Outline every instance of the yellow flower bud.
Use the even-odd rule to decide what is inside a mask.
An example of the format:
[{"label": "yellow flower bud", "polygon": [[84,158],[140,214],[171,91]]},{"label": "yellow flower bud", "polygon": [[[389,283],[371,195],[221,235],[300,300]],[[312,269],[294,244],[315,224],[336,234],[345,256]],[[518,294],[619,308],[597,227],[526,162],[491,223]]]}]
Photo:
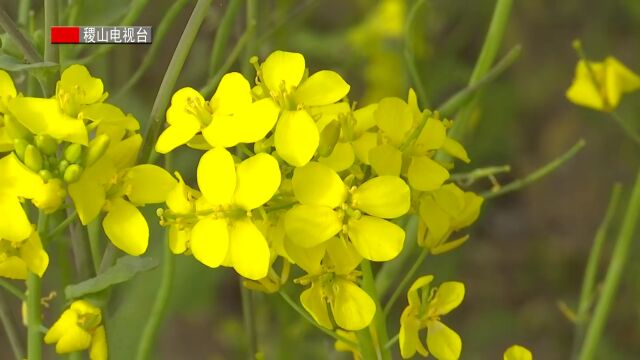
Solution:
[{"label": "yellow flower bud", "polygon": [[341,126],[338,120],[333,120],[326,125],[323,129],[320,135],[320,139],[318,149],[318,154],[323,157],[327,157],[331,154],[339,139],[341,130]]},{"label": "yellow flower bud", "polygon": [[49,155],[54,155],[57,150],[57,144],[55,140],[51,137],[47,135],[37,135],[35,138],[35,143],[39,150],[41,150],[44,154]]},{"label": "yellow flower bud", "polygon": [[43,161],[42,155],[38,149],[30,144],[26,146],[24,154],[24,162],[27,167],[36,172],[42,169]]},{"label": "yellow flower bud", "polygon": [[63,175],[66,169],[69,165],[69,163],[68,161],[63,159],[58,164],[58,172]]},{"label": "yellow flower bud", "polygon": [[34,205],[47,213],[51,213],[58,209],[62,203],[66,194],[65,189],[61,180],[57,178],[54,178],[46,183],[39,192],[36,197],[32,200]]},{"label": "yellow flower bud", "polygon": [[15,140],[14,138],[14,149],[16,153],[16,154],[20,160],[24,160],[24,156],[26,148],[29,143],[24,139],[20,138],[16,138]]},{"label": "yellow flower bud", "polygon": [[79,144],[74,143],[69,145],[68,145],[64,151],[64,158],[67,160],[71,163],[77,163],[80,161],[82,154],[82,146]]},{"label": "yellow flower bud", "polygon": [[82,173],[83,169],[80,165],[76,164],[71,164],[65,169],[63,177],[65,182],[70,184],[76,182],[80,177]]},{"label": "yellow flower bud", "polygon": [[46,182],[53,178],[53,175],[50,170],[43,169],[39,171],[39,173],[40,177]]},{"label": "yellow flower bud", "polygon": [[101,134],[92,140],[89,144],[86,160],[85,166],[90,166],[96,162],[106,151],[109,145],[110,141],[109,137],[105,134]]}]

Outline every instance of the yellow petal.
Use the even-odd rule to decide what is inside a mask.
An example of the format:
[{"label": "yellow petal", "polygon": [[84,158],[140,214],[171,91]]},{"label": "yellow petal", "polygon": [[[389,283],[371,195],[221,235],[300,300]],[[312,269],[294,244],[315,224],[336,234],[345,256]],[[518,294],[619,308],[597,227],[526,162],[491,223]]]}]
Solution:
[{"label": "yellow petal", "polygon": [[331,104],[336,102],[343,98],[348,94],[350,87],[338,73],[331,71],[323,70],[315,73],[299,85],[294,94],[295,101],[306,106],[319,106]]},{"label": "yellow petal", "polygon": [[441,165],[427,156],[413,156],[408,171],[408,175],[409,183],[412,188],[422,191],[431,191],[441,186],[449,177],[449,172]]},{"label": "yellow petal", "polygon": [[412,115],[410,109],[404,101],[398,98],[384,98],[379,103],[374,115],[378,126],[385,136],[390,140],[392,145],[400,145],[404,140],[412,126]]},{"label": "yellow petal", "polygon": [[142,205],[152,203],[160,203],[165,201],[167,195],[177,184],[176,180],[164,169],[155,165],[149,164],[143,164],[132,167],[128,170],[125,179],[124,186],[127,188],[126,193],[129,200],[135,204]]},{"label": "yellow petal", "polygon": [[168,207],[174,212],[180,214],[185,214],[190,213],[193,207],[189,194],[193,195],[195,191],[186,185],[181,175],[177,171],[175,174],[178,179],[178,182],[167,194],[165,201]]},{"label": "yellow petal", "polygon": [[429,306],[434,311],[433,315],[445,315],[460,305],[465,295],[465,288],[463,283],[459,282],[444,282],[439,286],[434,298],[430,301]]},{"label": "yellow petal", "polygon": [[427,286],[432,282],[434,277],[431,275],[424,275],[415,280],[410,288],[407,293],[407,297],[409,306],[416,308],[420,308],[421,299],[418,293],[419,290]]},{"label": "yellow petal", "polygon": [[227,228],[227,221],[219,219],[204,218],[197,222],[193,228],[191,234],[191,238],[190,247],[195,258],[202,263],[212,268],[218,267],[226,257],[229,245],[229,234]]},{"label": "yellow petal", "polygon": [[236,271],[242,276],[249,279],[256,280],[262,279],[267,275],[269,267],[270,253],[267,241],[257,227],[248,219],[234,221],[229,230],[229,256],[231,263]]},{"label": "yellow petal", "polygon": [[41,243],[40,237],[37,231],[33,231],[28,240],[24,242],[20,248],[20,256],[25,262],[29,270],[40,277],[42,277],[48,266],[49,262],[49,258]]},{"label": "yellow petal", "polygon": [[107,236],[116,247],[130,255],[138,256],[144,253],[147,249],[149,238],[149,229],[146,221],[144,217],[136,207],[130,203],[120,198],[112,199],[108,212],[103,221],[103,228]]},{"label": "yellow petal", "polygon": [[[584,60],[580,60],[576,67],[574,79],[569,89],[567,90],[566,95],[569,100],[575,104],[603,111],[610,111],[611,109],[610,105],[605,103],[604,96],[596,86],[589,70],[587,64]],[[600,63],[591,62],[589,65],[593,71],[597,82],[603,85],[604,79],[604,66]]]},{"label": "yellow petal", "polygon": [[104,90],[102,81],[98,78],[92,77],[91,75],[85,66],[74,64],[65,69],[62,73],[59,85],[60,89],[77,96],[77,100],[82,104],[90,104],[98,101],[102,97]]},{"label": "yellow petal", "polygon": [[377,146],[378,138],[378,134],[371,132],[364,132],[359,138],[352,142],[352,143],[356,157],[364,164],[370,164],[369,154],[371,149]]},{"label": "yellow petal", "polygon": [[312,205],[323,206],[331,208],[336,208],[345,200],[347,193],[346,187],[337,173],[326,165],[315,162],[310,162],[305,165],[295,169],[292,180],[293,190],[297,200],[306,205]]},{"label": "yellow petal", "polygon": [[105,330],[104,326],[99,326],[93,333],[91,345],[90,350],[90,360],[108,360],[108,349]]},{"label": "yellow petal", "polygon": [[12,79],[8,73],[4,70],[0,70],[0,113],[4,113],[8,112],[7,104],[9,100],[16,97],[17,93],[15,86]]},{"label": "yellow petal", "polygon": [[270,98],[266,98],[257,101],[248,106],[243,110],[236,114],[235,118],[236,126],[238,130],[237,138],[239,142],[246,143],[254,143],[264,138],[273,128],[277,121],[280,109]]},{"label": "yellow petal", "polygon": [[358,219],[350,219],[348,223],[348,230],[349,238],[360,254],[366,259],[374,261],[387,261],[396,257],[402,249],[405,235],[404,230],[398,226],[386,220],[375,217],[365,215]]},{"label": "yellow petal", "polygon": [[354,132],[358,137],[363,133],[376,125],[376,120],[374,116],[376,110],[379,104],[370,104],[353,112],[353,115],[356,120],[356,123],[354,127]]},{"label": "yellow petal", "polygon": [[532,360],[533,358],[532,353],[526,348],[519,345],[513,345],[508,348],[505,352],[503,356],[503,360]]},{"label": "yellow petal", "polygon": [[197,176],[198,184],[204,196],[212,205],[230,204],[236,187],[236,173],[234,161],[230,153],[225,148],[215,148],[206,152],[200,159],[197,169]]},{"label": "yellow petal", "polygon": [[370,149],[368,156],[369,161],[376,174],[381,175],[385,175],[400,176],[402,164],[402,152],[395,147],[389,144],[382,144]]},{"label": "yellow petal", "polygon": [[279,166],[277,160],[271,155],[264,153],[260,153],[245,160],[239,164],[236,170],[237,176],[237,182],[234,197],[234,203],[246,210],[251,210],[263,205],[273,196],[280,186],[281,176]]},{"label": "yellow petal", "polygon": [[433,198],[427,195],[422,197],[420,204],[419,211],[421,219],[425,224],[428,230],[427,237],[425,240],[425,245],[428,249],[434,247],[441,243],[448,235],[450,231],[450,218],[436,203]]},{"label": "yellow petal", "polygon": [[429,117],[426,122],[422,131],[417,139],[415,143],[415,148],[422,153],[426,152],[426,151],[438,149],[443,146],[446,139],[446,129],[444,125],[441,120]]},{"label": "yellow petal", "polygon": [[90,347],[91,341],[91,336],[88,332],[77,325],[68,328],[65,333],[60,339],[56,345],[56,353],[62,354],[84,350]]},{"label": "yellow petal", "polygon": [[139,130],[140,126],[138,121],[132,116],[125,115],[121,109],[111,104],[105,103],[95,103],[82,108],[79,117],[92,120],[95,123],[108,124],[124,128],[124,129],[132,131]]},{"label": "yellow petal", "polygon": [[369,180],[356,189],[352,197],[353,203],[355,207],[371,215],[383,218],[395,218],[404,215],[409,210],[410,204],[410,190],[408,185],[400,178],[396,176],[379,176]]},{"label": "yellow petal", "polygon": [[432,321],[428,323],[427,338],[427,345],[429,350],[434,357],[439,360],[457,360],[460,356],[462,345],[460,337],[456,332],[452,330],[442,323],[438,321]]},{"label": "yellow petal", "polygon": [[83,172],[78,181],[68,185],[69,194],[73,201],[79,217],[83,225],[86,225],[98,216],[106,200],[105,187],[104,182],[108,181],[116,173],[115,169],[107,159],[101,159]]},{"label": "yellow petal", "polygon": [[450,155],[455,157],[467,163],[471,161],[469,158],[467,153],[463,146],[458,142],[450,138],[446,138],[443,144],[442,149]]},{"label": "yellow petal", "polygon": [[401,318],[401,327],[399,333],[399,344],[402,358],[406,359],[413,358],[417,350],[422,356],[426,357],[428,354],[421,341],[419,335],[420,325],[419,320],[412,316],[406,316],[405,313],[410,313],[410,308],[406,308]]},{"label": "yellow petal", "polygon": [[313,120],[305,110],[300,110],[296,111],[284,111],[280,117],[275,130],[275,146],[280,157],[293,166],[303,166],[311,159],[318,147],[319,141],[319,132]]},{"label": "yellow petal", "polygon": [[210,106],[214,112],[224,114],[233,114],[250,105],[252,101],[251,90],[249,82],[245,79],[243,75],[237,72],[232,72],[224,75],[221,79],[217,89],[210,102]]},{"label": "yellow petal", "polygon": [[283,85],[287,92],[298,86],[305,72],[305,59],[301,54],[281,51],[275,51],[267,57],[265,61],[261,65],[262,75],[266,86],[273,92],[280,93]]},{"label": "yellow petal", "polygon": [[336,278],[334,285],[334,298],[331,304],[332,311],[337,325],[344,329],[353,331],[362,329],[368,326],[371,322],[376,311],[375,303],[365,291],[350,281],[340,278]]},{"label": "yellow petal", "polygon": [[[200,119],[199,115],[204,115],[204,113],[199,114],[194,112],[194,105],[205,106],[205,101],[201,94],[196,90],[190,87],[186,87],[180,89],[174,93],[171,100],[171,104],[166,114],[167,123],[171,125],[175,125],[181,122],[201,123],[202,119]],[[200,110],[208,110],[205,108],[197,108]]]},{"label": "yellow petal", "polygon": [[291,258],[292,262],[296,264],[307,273],[313,275],[322,273],[322,267],[321,262],[326,252],[327,242],[308,248],[301,247],[285,237],[284,242],[284,247]]},{"label": "yellow petal", "polygon": [[292,242],[302,247],[309,248],[317,245],[326,241],[339,232],[342,227],[342,221],[337,214],[330,207],[310,205],[296,205],[287,212],[285,219],[285,230]]},{"label": "yellow petal", "polygon": [[350,143],[338,142],[335,146],[332,152],[329,156],[325,157],[320,157],[318,161],[321,163],[326,165],[333,169],[334,171],[339,172],[346,170],[352,166],[355,160],[355,156],[353,148]]},{"label": "yellow petal", "polygon": [[6,258],[2,261],[0,261],[0,277],[2,277],[19,280],[26,280],[28,273],[28,269],[26,264],[24,260],[16,256],[11,256]]},{"label": "yellow petal", "polygon": [[308,289],[302,292],[300,296],[300,300],[303,306],[318,324],[328,329],[332,329],[333,327],[328,312],[321,286],[313,282],[311,288]]},{"label": "yellow petal", "polygon": [[189,142],[196,134],[200,128],[200,124],[196,119],[189,118],[182,121],[176,122],[175,125],[171,125],[164,130],[160,135],[156,143],[155,148],[156,152],[163,154],[168,153],[174,149]]},{"label": "yellow petal", "polygon": [[609,105],[613,108],[617,107],[623,93],[631,92],[640,88],[640,77],[627,68],[625,65],[613,57],[609,56],[604,60],[605,72],[605,90]]},{"label": "yellow petal", "polygon": [[18,199],[15,195],[8,193],[4,191],[0,191],[0,218],[3,219],[0,223],[0,239],[6,239],[10,241],[21,241],[29,237],[33,230],[29,221],[29,220]]},{"label": "yellow petal", "polygon": [[187,249],[187,243],[191,237],[191,230],[187,228],[182,230],[177,226],[169,226],[169,246],[172,253],[176,254],[183,254]]},{"label": "yellow petal", "polygon": [[331,263],[337,275],[348,275],[362,262],[362,256],[357,251],[355,247],[349,241],[345,241],[342,237],[334,237],[325,243],[326,245],[327,262]]},{"label": "yellow petal", "polygon": [[52,344],[58,342],[67,331],[72,327],[77,326],[77,313],[71,310],[65,310],[60,317],[50,328],[47,332],[44,338],[45,343]]}]

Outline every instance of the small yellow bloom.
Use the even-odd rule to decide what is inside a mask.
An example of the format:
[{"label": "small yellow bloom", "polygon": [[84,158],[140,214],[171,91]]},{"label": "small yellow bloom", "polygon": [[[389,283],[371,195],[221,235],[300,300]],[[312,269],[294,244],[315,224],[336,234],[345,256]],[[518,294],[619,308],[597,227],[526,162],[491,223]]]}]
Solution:
[{"label": "small yellow bloom", "polygon": [[102,325],[102,314],[99,308],[84,300],[77,300],[72,303],[69,309],[65,310],[58,320],[56,321],[46,334],[44,340],[48,344],[56,344],[56,353],[63,354],[90,349],[90,360],[104,360],[108,359],[106,336],[104,325]]},{"label": "small yellow bloom", "polygon": [[[43,248],[38,232],[31,227],[31,233],[28,237],[18,240],[11,240],[6,238],[2,232],[0,232],[0,277],[23,280],[27,278],[28,271],[34,273],[42,277],[49,263],[49,256]],[[11,217],[3,217],[3,219],[11,219]],[[12,222],[10,220],[5,222]]]},{"label": "small yellow bloom", "polygon": [[632,92],[640,89],[640,77],[611,55],[601,62],[587,62],[581,59],[577,65],[573,82],[566,93],[567,98],[575,104],[606,112],[614,111],[617,107],[623,94]]},{"label": "small yellow bloom", "polygon": [[526,348],[519,345],[513,345],[505,351],[503,356],[503,360],[532,360],[533,358],[532,353]]},{"label": "small yellow bloom", "polygon": [[[459,306],[464,297],[465,291],[464,283],[456,282],[443,282],[434,292],[428,288],[434,277],[430,275],[419,277],[409,289],[407,296],[409,304],[401,316],[401,326],[399,334],[399,343],[402,357],[406,359],[414,356],[416,352],[426,357],[429,353],[427,348],[436,359],[445,360],[454,360],[460,357],[462,344],[459,335],[440,321],[440,318]],[[427,328],[426,349],[420,338],[419,333],[423,328]]]}]

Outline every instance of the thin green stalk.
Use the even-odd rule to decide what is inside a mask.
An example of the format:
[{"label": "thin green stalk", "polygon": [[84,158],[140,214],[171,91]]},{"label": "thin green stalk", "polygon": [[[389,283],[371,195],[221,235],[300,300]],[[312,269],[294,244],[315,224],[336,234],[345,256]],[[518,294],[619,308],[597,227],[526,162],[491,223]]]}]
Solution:
[{"label": "thin green stalk", "polygon": [[169,103],[172,92],[200,28],[208,13],[212,0],[198,0],[179,41],[163,79],[154,102],[151,113],[149,123],[146,130],[142,147],[139,157],[140,163],[148,163],[154,144],[162,128],[165,111]]},{"label": "thin green stalk", "polygon": [[[130,7],[126,13],[127,15],[121,20],[120,26],[129,26],[133,25],[138,19],[144,10],[149,0],[133,0]],[[113,49],[114,45],[112,44],[106,44],[98,47],[96,51],[90,54],[84,58],[75,60],[75,63],[82,64],[86,64],[107,53]]]},{"label": "thin green stalk", "polygon": [[376,311],[374,316],[373,323],[369,326],[373,326],[377,335],[376,351],[378,354],[378,358],[385,360],[391,360],[391,353],[382,346],[389,341],[388,336],[385,314],[383,313],[383,309],[380,303],[380,299],[376,287],[374,276],[372,271],[371,264],[368,260],[363,260],[360,265],[363,276],[363,280],[362,287],[369,295],[373,300],[376,306]]},{"label": "thin green stalk", "polygon": [[100,249],[101,247],[100,234],[101,236],[99,216],[87,225],[87,231],[89,243],[90,253],[95,274],[98,273],[101,261]]},{"label": "thin green stalk", "polygon": [[267,28],[261,31],[260,35],[257,39],[257,43],[262,43],[267,41],[271,36],[282,28],[290,24],[295,21],[301,21],[306,17],[308,13],[311,13],[315,6],[320,0],[309,0],[297,6],[298,7],[289,12],[287,15],[274,24],[269,24]]},{"label": "thin green stalk", "polygon": [[387,303],[384,308],[384,313],[387,317],[395,303],[399,297],[405,290],[409,284],[409,283],[417,271],[423,263],[428,253],[428,249],[423,249],[422,251],[411,267],[409,271],[405,275],[399,284],[395,289],[392,295]]},{"label": "thin green stalk", "polygon": [[610,115],[628,137],[632,140],[637,144],[640,145],[640,134],[637,133],[630,125],[630,124],[623,119],[621,117],[617,112],[613,111],[614,112],[610,112]]},{"label": "thin green stalk", "polygon": [[490,177],[503,173],[507,173],[511,171],[511,167],[508,165],[504,165],[500,166],[493,166],[482,168],[475,169],[469,172],[465,173],[457,173],[451,174],[449,179],[452,181],[461,183],[465,186],[469,186],[477,181],[477,180],[485,178]]},{"label": "thin green stalk", "polygon": [[56,237],[66,230],[73,221],[76,220],[77,215],[77,211],[74,209],[72,213],[70,214],[60,223],[49,233],[48,238],[52,239]]},{"label": "thin green stalk", "polygon": [[584,139],[581,139],[568,150],[567,152],[541,167],[524,178],[516,180],[494,191],[490,190],[481,194],[481,196],[488,200],[520,189],[538,180],[551,173],[575,156],[584,147],[586,143]]},{"label": "thin green stalk", "polygon": [[[244,58],[247,60],[251,57],[257,55],[257,42],[255,37],[257,24],[257,10],[258,4],[257,0],[246,0],[246,27],[247,37],[245,49]],[[248,61],[243,63],[242,72],[246,77],[250,78],[249,74],[254,70],[251,65]]]},{"label": "thin green stalk", "polygon": [[595,296],[595,289],[602,250],[612,221],[619,203],[622,186],[619,184],[615,184],[613,189],[605,215],[597,231],[589,256],[583,279],[579,303],[577,313],[576,329],[574,338],[572,354],[572,359],[576,358],[580,343],[584,336],[585,327],[588,322],[589,312]]},{"label": "thin green stalk", "polygon": [[376,289],[381,300],[384,299],[388,291],[397,282],[405,268],[405,264],[409,261],[418,250],[417,241],[418,215],[411,215],[408,218],[404,227],[405,231],[405,241],[404,246],[400,254],[392,261],[383,263],[376,276]]},{"label": "thin green stalk", "polygon": [[423,108],[427,106],[427,97],[425,87],[415,63],[415,57],[412,44],[413,27],[418,11],[426,1],[424,0],[416,0],[407,15],[404,32],[404,58],[406,67],[412,82],[413,87],[415,87],[417,97],[420,104]]},{"label": "thin green stalk", "polygon": [[219,83],[223,75],[230,69],[233,64],[238,58],[249,38],[249,35],[251,30],[247,29],[243,35],[239,38],[236,44],[230,53],[227,57],[224,63],[210,80],[204,87],[200,89],[200,93],[206,98],[208,98],[212,95],[215,88]]},{"label": "thin green stalk", "polygon": [[368,360],[374,359],[378,359],[376,352],[376,348],[374,344],[370,329],[371,328],[367,327],[361,330],[357,331],[356,330],[356,334],[360,351],[361,357]]},{"label": "thin green stalk", "polygon": [[24,357],[24,353],[23,348],[14,323],[12,319],[8,308],[6,305],[4,297],[0,293],[0,321],[2,324],[8,339],[16,360],[22,360]]},{"label": "thin green stalk", "polygon": [[18,13],[18,23],[24,27],[26,27],[28,24],[30,8],[31,8],[31,0],[20,0],[19,4]]},{"label": "thin green stalk", "polygon": [[470,101],[476,93],[494,80],[513,64],[518,58],[521,53],[522,47],[518,45],[512,48],[495,66],[477,81],[468,85],[468,86],[455,94],[444,102],[437,110],[445,117],[453,116],[455,112]]},{"label": "thin green stalk", "polygon": [[336,340],[344,342],[349,345],[353,346],[357,346],[357,344],[350,340],[340,335],[321,326],[314,320],[298,305],[282,290],[278,292],[281,296],[289,306],[312,325],[320,330],[327,335],[335,339]]},{"label": "thin green stalk", "polygon": [[117,257],[119,252],[117,248],[109,241],[107,244],[104,252],[102,258],[98,272],[98,274],[102,273],[111,267]]},{"label": "thin green stalk", "polygon": [[[161,324],[167,310],[175,271],[175,257],[172,253],[168,244],[164,244],[163,249],[162,278],[161,276],[160,288],[156,297],[149,317],[145,325],[138,347],[136,360],[145,360],[150,358],[151,352]],[[167,240],[168,238],[168,231],[165,231]]]},{"label": "thin green stalk", "polygon": [[91,263],[91,256],[90,251],[87,245],[88,243],[88,238],[86,230],[80,223],[73,223],[70,228],[70,236],[72,253],[77,275],[80,279],[85,280],[91,277],[93,273],[93,269]]},{"label": "thin green stalk", "polygon": [[44,18],[45,22],[44,31],[45,35],[44,52],[44,61],[59,63],[57,72],[51,73],[47,73],[45,76],[45,80],[43,88],[43,92],[46,98],[53,95],[55,78],[60,68],[59,48],[57,44],[52,44],[50,36],[51,32],[50,30],[52,26],[58,25],[58,13],[57,0],[44,0]]},{"label": "thin green stalk", "polygon": [[146,54],[142,64],[138,67],[136,71],[124,85],[118,91],[114,98],[120,97],[138,82],[158,57],[157,55],[164,43],[164,39],[171,29],[171,26],[177,17],[187,4],[193,0],[176,0],[166,13],[156,29],[154,27],[153,42]]},{"label": "thin green stalk", "polygon": [[243,279],[240,279],[239,283],[241,291],[242,309],[244,324],[244,328],[245,334],[248,340],[247,347],[248,355],[249,360],[252,360],[256,358],[257,350],[257,331],[253,299],[251,291],[242,284]]},{"label": "thin green stalk", "polygon": [[[35,273],[29,272],[26,279],[27,289],[27,299],[26,303],[27,307],[28,344],[27,356],[29,360],[42,360],[42,334],[41,329],[42,325],[41,292],[41,278]],[[42,242],[46,244],[46,237],[47,231],[46,227],[47,221],[47,216],[43,211],[39,211],[38,218],[37,230],[40,234]]]},{"label": "thin green stalk", "polygon": [[0,278],[0,287],[2,287],[22,301],[26,301],[26,296],[24,292],[20,289],[8,281],[4,279]]},{"label": "thin green stalk", "polygon": [[39,63],[43,61],[41,57],[32,43],[24,36],[15,23],[2,7],[0,9],[0,25],[5,31],[15,42],[29,63]]},{"label": "thin green stalk", "polygon": [[589,324],[579,358],[581,360],[590,360],[595,358],[599,343],[603,333],[604,328],[613,303],[628,259],[631,253],[631,247],[635,229],[640,213],[640,171],[636,179],[625,215],[616,241],[611,260],[604,281],[600,298],[595,308],[593,316]]},{"label": "thin green stalk", "polygon": [[242,4],[242,0],[230,0],[227,5],[226,10],[216,32],[209,63],[208,70],[209,77],[213,76],[216,72],[218,67],[221,63],[224,52],[227,46],[236,17]]},{"label": "thin green stalk", "polygon": [[[513,0],[497,0],[494,10],[489,28],[482,49],[474,67],[474,68],[468,84],[472,85],[477,82],[488,72],[492,65],[502,42],[511,11]],[[448,133],[449,136],[457,140],[461,140],[474,105],[475,101],[471,101],[464,110],[462,114],[457,117]]]},{"label": "thin green stalk", "polygon": [[395,335],[383,346],[387,349],[390,349],[397,341],[398,343],[399,337],[399,333]]}]

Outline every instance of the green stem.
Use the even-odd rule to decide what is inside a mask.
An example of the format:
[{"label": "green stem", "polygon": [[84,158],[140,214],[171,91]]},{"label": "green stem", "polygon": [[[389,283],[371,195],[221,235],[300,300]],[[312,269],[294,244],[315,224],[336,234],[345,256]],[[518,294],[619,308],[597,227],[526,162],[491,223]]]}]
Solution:
[{"label": "green stem", "polygon": [[6,32],[15,42],[29,63],[38,63],[43,61],[41,56],[38,53],[36,49],[30,41],[24,36],[10,16],[6,13],[4,9],[0,8],[0,25]]},{"label": "green stem", "polygon": [[[175,257],[172,253],[167,243],[163,245],[163,264],[162,276],[160,284],[160,288],[154,302],[151,312],[144,329],[139,344],[136,359],[141,360],[149,359],[151,351],[161,324],[167,310],[175,271]],[[166,237],[168,240],[168,231],[165,231]]]},{"label": "green stem", "polygon": [[148,163],[154,144],[162,128],[164,116],[163,115],[169,103],[172,92],[200,28],[207,14],[212,0],[198,0],[191,15],[179,41],[163,79],[154,102],[151,113],[149,124],[146,130],[142,147],[139,157],[139,163]]},{"label": "green stem", "polygon": [[58,14],[57,0],[44,0],[44,18],[45,22],[44,31],[45,35],[44,54],[44,62],[54,62],[58,63],[58,71],[54,73],[49,73],[45,75],[45,81],[43,91],[45,97],[53,96],[55,79],[60,68],[59,49],[58,45],[51,43],[50,35],[51,35],[50,27],[57,25],[58,19],[57,20]]},{"label": "green stem", "polygon": [[[489,28],[482,49],[474,67],[469,83],[471,85],[479,81],[488,71],[492,65],[502,42],[507,24],[510,16],[513,0],[497,0],[494,10]],[[457,117],[448,133],[448,136],[458,140],[462,140],[463,133],[471,114],[475,101],[471,101],[465,109],[464,113]]]},{"label": "green stem", "polygon": [[227,57],[224,63],[218,70],[215,74],[204,87],[200,89],[200,93],[206,98],[210,97],[224,74],[227,73],[233,64],[238,58],[249,38],[250,30],[246,30],[244,34],[239,38],[234,47],[230,53]]},{"label": "green stem", "polygon": [[4,288],[9,292],[14,295],[19,299],[23,301],[26,301],[26,296],[24,292],[20,289],[8,281],[4,279],[0,278],[0,286]]},{"label": "green stem", "polygon": [[520,189],[540,179],[554,171],[576,155],[586,144],[585,140],[581,139],[575,144],[565,153],[557,158],[548,163],[524,178],[516,180],[494,191],[488,191],[481,194],[481,196],[488,200]]},{"label": "green stem", "polygon": [[[27,356],[29,360],[42,360],[42,334],[41,330],[42,324],[41,293],[41,278],[35,273],[29,272],[26,279],[27,289],[27,299],[26,303],[27,307],[28,344]],[[37,230],[40,234],[42,242],[46,244],[46,237],[47,231],[46,227],[47,221],[47,216],[43,211],[39,211],[38,216],[38,221]]]},{"label": "green stem", "polygon": [[407,218],[407,221],[404,227],[405,231],[405,241],[404,246],[400,254],[392,261],[383,263],[376,276],[376,287],[380,300],[384,299],[390,288],[396,284],[397,280],[401,275],[405,268],[405,264],[413,258],[413,255],[418,251],[417,240],[418,215],[412,215]]},{"label": "green stem", "polygon": [[384,314],[388,315],[399,297],[405,290],[409,284],[409,283],[417,271],[423,263],[428,253],[428,249],[423,249],[422,251],[407,273],[405,275],[398,286],[395,289],[392,295],[387,303],[384,308]]},{"label": "green stem", "polygon": [[226,10],[216,32],[209,63],[208,70],[209,77],[213,76],[215,73],[222,60],[224,49],[226,49],[236,17],[242,4],[242,0],[229,0]]},{"label": "green stem", "polygon": [[87,231],[89,243],[90,253],[95,274],[98,273],[101,261],[100,248],[101,247],[100,238],[101,233],[100,230],[100,218],[98,217],[87,225]]},{"label": "green stem", "polygon": [[[257,44],[255,36],[257,24],[257,8],[258,4],[257,0],[246,0],[246,27],[247,37],[244,56],[245,60],[247,60],[251,57],[257,55]],[[242,72],[246,77],[250,77],[249,75],[253,70],[251,64],[247,61],[243,63]]]},{"label": "green stem", "polygon": [[2,324],[8,339],[16,360],[22,360],[24,357],[24,353],[23,348],[21,343],[13,321],[10,315],[9,309],[7,308],[4,297],[0,293],[0,321]]},{"label": "green stem", "polygon": [[494,166],[482,168],[475,169],[472,171],[465,173],[457,173],[451,174],[450,179],[451,181],[460,182],[465,186],[469,186],[477,181],[477,180],[485,178],[490,177],[503,173],[507,173],[511,171],[511,167],[508,165],[504,165],[500,166]]},{"label": "green stem", "polygon": [[592,318],[589,325],[581,351],[579,360],[589,360],[595,358],[599,343],[619,285],[628,258],[631,253],[631,248],[634,232],[640,213],[640,171],[636,179],[622,224],[620,231],[618,235],[609,266],[603,284],[601,296],[597,304]]},{"label": "green stem", "polygon": [[248,347],[249,359],[252,360],[256,358],[257,350],[257,332],[252,293],[242,283],[243,281],[241,277],[239,283],[241,291],[242,309],[244,324],[244,330],[248,340]]},{"label": "green stem", "polygon": [[416,0],[407,15],[405,24],[404,51],[404,55],[405,65],[410,77],[420,104],[423,108],[427,106],[427,97],[425,87],[421,77],[416,66],[412,43],[413,25],[415,21],[418,11],[426,1],[424,0]]},{"label": "green stem", "polygon": [[391,360],[391,353],[382,346],[389,341],[386,323],[385,314],[383,313],[383,309],[380,303],[380,299],[376,287],[375,280],[371,266],[371,263],[367,260],[363,260],[360,265],[363,276],[363,282],[362,284],[363,288],[373,300],[376,306],[376,310],[372,325],[374,326],[377,336],[376,352],[378,353],[378,357],[384,360]]},{"label": "green stem", "polygon": [[26,28],[28,24],[30,8],[31,8],[31,0],[20,0],[19,4],[18,13],[18,23],[24,27]]},{"label": "green stem", "polygon": [[362,359],[372,360],[373,359],[378,359],[376,352],[376,348],[374,344],[370,329],[371,328],[367,327],[363,329],[356,332],[357,339],[360,352]]},{"label": "green stem", "polygon": [[597,231],[589,256],[583,279],[580,297],[577,314],[576,330],[574,338],[572,354],[572,359],[576,359],[579,346],[584,336],[585,326],[588,321],[589,310],[593,302],[595,291],[596,280],[602,251],[608,232],[620,199],[621,189],[621,184],[615,184],[613,189],[605,215]]},{"label": "green stem", "polygon": [[437,110],[445,117],[453,116],[455,112],[470,101],[476,93],[494,80],[513,64],[521,54],[522,48],[519,44],[510,50],[495,66],[477,81],[468,85],[467,87],[455,94],[444,102]]},{"label": "green stem", "polygon": [[344,342],[352,346],[357,346],[357,344],[350,340],[317,324],[309,315],[288,296],[282,289],[279,293],[289,306],[312,325],[320,330],[327,335],[335,339],[336,340]]},{"label": "green stem", "polygon": [[398,343],[399,337],[399,333],[395,335],[383,346],[387,349],[390,349],[397,341]]},{"label": "green stem", "polygon": [[145,56],[144,60],[133,75],[120,89],[114,98],[118,98],[124,94],[138,82],[158,57],[157,55],[163,45],[165,45],[164,40],[176,18],[184,8],[192,0],[177,0],[169,9],[164,16],[156,29],[154,29],[153,42]]},{"label": "green stem", "polygon": [[64,230],[68,228],[70,224],[72,224],[74,220],[75,220],[77,215],[77,210],[72,210],[74,211],[70,214],[60,223],[49,233],[48,238],[52,239],[56,237],[61,234]]},{"label": "green stem", "polygon": [[98,274],[102,273],[112,266],[115,260],[118,255],[118,249],[109,241],[107,244],[104,252],[102,258],[98,272]]},{"label": "green stem", "polygon": [[637,144],[640,145],[640,135],[630,126],[628,122],[624,121],[616,111],[610,113],[611,116],[614,120],[628,137],[632,140]]}]

